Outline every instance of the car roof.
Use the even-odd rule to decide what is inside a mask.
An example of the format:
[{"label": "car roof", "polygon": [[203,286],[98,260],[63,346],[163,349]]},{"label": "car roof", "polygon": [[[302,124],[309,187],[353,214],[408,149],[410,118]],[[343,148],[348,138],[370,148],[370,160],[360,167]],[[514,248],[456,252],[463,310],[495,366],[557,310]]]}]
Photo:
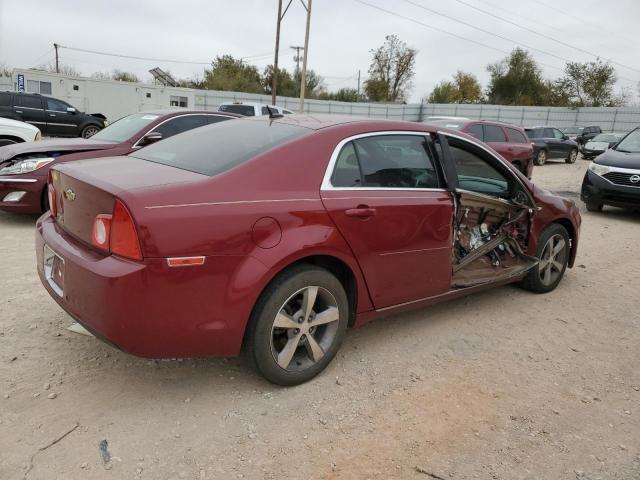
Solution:
[{"label": "car roof", "polygon": [[293,114],[275,118],[267,116],[245,117],[242,121],[268,121],[291,125],[295,125],[313,130],[318,130],[326,128],[350,124],[358,124],[363,127],[370,127],[372,131],[389,129],[394,130],[399,130],[401,126],[409,130],[417,130],[432,131],[437,127],[433,126],[428,129],[423,128],[429,124],[397,120],[375,119],[364,117],[342,115],[320,114]]},{"label": "car roof", "polygon": [[226,115],[231,116],[237,117],[241,116],[230,112],[211,111],[197,110],[185,110],[163,109],[158,109],[156,110],[146,110],[138,112],[133,112],[135,113],[165,116],[175,115],[194,114]]}]

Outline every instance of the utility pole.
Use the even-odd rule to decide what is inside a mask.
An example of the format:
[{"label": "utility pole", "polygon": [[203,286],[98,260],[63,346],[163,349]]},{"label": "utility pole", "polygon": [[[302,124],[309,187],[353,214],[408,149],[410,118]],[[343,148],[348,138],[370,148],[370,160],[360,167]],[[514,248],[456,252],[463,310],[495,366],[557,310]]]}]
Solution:
[{"label": "utility pole", "polygon": [[[296,69],[294,75],[294,79],[296,79],[297,81],[300,71],[300,51],[305,49],[301,46],[291,46],[290,48],[297,51],[294,57],[294,61],[296,61]],[[299,85],[296,89],[296,93],[299,94]]]},{"label": "utility pole", "polygon": [[361,72],[362,71],[358,70],[357,90],[357,94],[356,101],[358,102],[360,97],[360,93],[361,77]]},{"label": "utility pole", "polygon": [[59,45],[56,43],[54,43],[55,55],[55,59],[56,73],[59,73],[59,58],[58,49]]},{"label": "utility pole", "polygon": [[308,46],[310,27],[311,10],[312,6],[312,0],[307,0],[306,6],[302,0],[301,1],[307,12],[304,52],[304,53],[300,87],[300,100],[299,113],[304,113],[304,104],[306,81],[306,76],[308,53]]},{"label": "utility pole", "polygon": [[280,35],[280,28],[281,22],[288,9],[292,2],[292,0],[288,0],[290,1],[282,14],[282,0],[278,0],[278,13],[276,34],[275,53],[273,70],[272,89],[272,104],[275,105],[276,101],[277,90],[278,68],[279,47]]}]

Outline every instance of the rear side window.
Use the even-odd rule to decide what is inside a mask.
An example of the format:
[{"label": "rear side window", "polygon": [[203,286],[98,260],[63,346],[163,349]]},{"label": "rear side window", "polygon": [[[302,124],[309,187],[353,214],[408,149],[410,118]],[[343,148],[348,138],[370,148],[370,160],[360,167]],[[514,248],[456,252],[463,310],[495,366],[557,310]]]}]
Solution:
[{"label": "rear side window", "polygon": [[514,143],[528,143],[527,139],[526,138],[523,134],[523,133],[516,129],[512,128],[507,128],[508,133],[510,138],[510,141]]},{"label": "rear side window", "polygon": [[0,92],[0,106],[12,106],[11,103],[11,94],[9,93]]},{"label": "rear side window", "polygon": [[503,131],[500,127],[493,125],[484,125],[485,132],[485,136],[484,141],[486,142],[490,142],[503,143],[507,141]]},{"label": "rear side window", "polygon": [[484,141],[484,136],[482,124],[474,124],[467,129],[466,132],[467,133],[482,141]]},{"label": "rear side window", "polygon": [[237,120],[208,126],[197,130],[192,130],[151,145],[130,155],[134,157],[210,176],[218,175],[271,149],[308,134],[311,130],[303,127],[265,121]]},{"label": "rear side window", "polygon": [[185,115],[187,116],[182,116],[171,119],[165,122],[152,130],[162,134],[163,138],[167,138],[172,136],[207,124],[207,118],[203,115]]},{"label": "rear side window", "polygon": [[255,116],[254,106],[235,104],[231,105],[220,105],[218,111],[229,112],[239,114],[245,116]]},{"label": "rear side window", "polygon": [[[433,161],[427,152],[426,138],[421,135],[380,135],[361,138],[353,141],[353,147],[348,144],[340,154],[333,178],[342,184],[334,186],[357,186],[387,188],[436,188],[440,185]],[[355,166],[359,166],[360,181],[356,178]]]},{"label": "rear side window", "polygon": [[527,135],[530,139],[535,138],[542,138],[543,136],[544,130],[542,129],[525,129]]},{"label": "rear side window", "polygon": [[353,142],[349,142],[342,149],[338,157],[331,180],[332,185],[336,187],[356,187],[361,186],[361,174]]},{"label": "rear side window", "polygon": [[219,115],[207,115],[207,123],[210,124],[217,123],[219,122],[233,119],[235,117],[231,117]]},{"label": "rear side window", "polygon": [[42,103],[42,97],[38,96],[24,95],[17,95],[16,104],[23,107],[28,108],[41,109],[43,108]]}]

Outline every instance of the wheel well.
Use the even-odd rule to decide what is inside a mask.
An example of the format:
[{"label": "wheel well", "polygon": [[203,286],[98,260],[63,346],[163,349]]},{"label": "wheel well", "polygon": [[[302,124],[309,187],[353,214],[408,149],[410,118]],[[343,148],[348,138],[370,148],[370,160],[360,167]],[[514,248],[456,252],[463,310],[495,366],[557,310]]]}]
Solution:
[{"label": "wheel well", "polygon": [[277,274],[274,278],[278,276],[284,271],[292,267],[302,264],[311,264],[325,269],[332,273],[341,283],[346,292],[349,303],[349,319],[348,323],[349,327],[353,326],[356,318],[357,300],[357,285],[355,277],[350,267],[341,260],[335,257],[327,255],[316,255],[314,256],[304,257],[289,265]]},{"label": "wheel well", "polygon": [[575,230],[573,225],[569,219],[561,218],[554,221],[554,223],[557,223],[561,225],[566,229],[571,241],[571,252],[569,266],[572,267],[573,265],[573,260],[575,257],[575,250],[576,246],[575,241]]}]

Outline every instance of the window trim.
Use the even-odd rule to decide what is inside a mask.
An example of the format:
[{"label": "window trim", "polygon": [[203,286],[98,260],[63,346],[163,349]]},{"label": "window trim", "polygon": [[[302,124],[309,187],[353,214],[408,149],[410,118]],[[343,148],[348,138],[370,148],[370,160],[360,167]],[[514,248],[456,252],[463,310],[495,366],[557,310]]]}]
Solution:
[{"label": "window trim", "polygon": [[[221,115],[218,113],[212,113],[202,112],[198,113],[194,112],[195,113],[188,113],[176,115],[166,119],[155,125],[150,129],[146,132],[142,133],[139,139],[135,141],[131,148],[134,149],[142,148],[143,147],[137,144],[142,140],[144,136],[155,131],[155,129],[167,122],[181,117],[192,116],[196,115],[209,117],[213,116],[233,119],[235,117],[230,117],[226,115]],[[211,124],[206,124],[202,127],[209,125]],[[137,113],[143,113],[142,111]],[[201,128],[200,126],[195,128]]]},{"label": "window trim", "polygon": [[[342,187],[333,186],[331,179],[333,175],[338,157],[344,146],[348,143],[357,139],[375,136],[402,135],[406,136],[411,135],[427,138],[432,132],[424,131],[395,131],[380,131],[357,134],[344,138],[337,144],[332,153],[323,178],[320,189],[322,191],[404,191],[411,192],[432,191],[447,192],[446,188],[439,187],[435,188],[416,188],[394,187],[364,187],[360,186]],[[437,163],[440,159],[431,159],[434,163],[434,167],[438,168]]]}]

